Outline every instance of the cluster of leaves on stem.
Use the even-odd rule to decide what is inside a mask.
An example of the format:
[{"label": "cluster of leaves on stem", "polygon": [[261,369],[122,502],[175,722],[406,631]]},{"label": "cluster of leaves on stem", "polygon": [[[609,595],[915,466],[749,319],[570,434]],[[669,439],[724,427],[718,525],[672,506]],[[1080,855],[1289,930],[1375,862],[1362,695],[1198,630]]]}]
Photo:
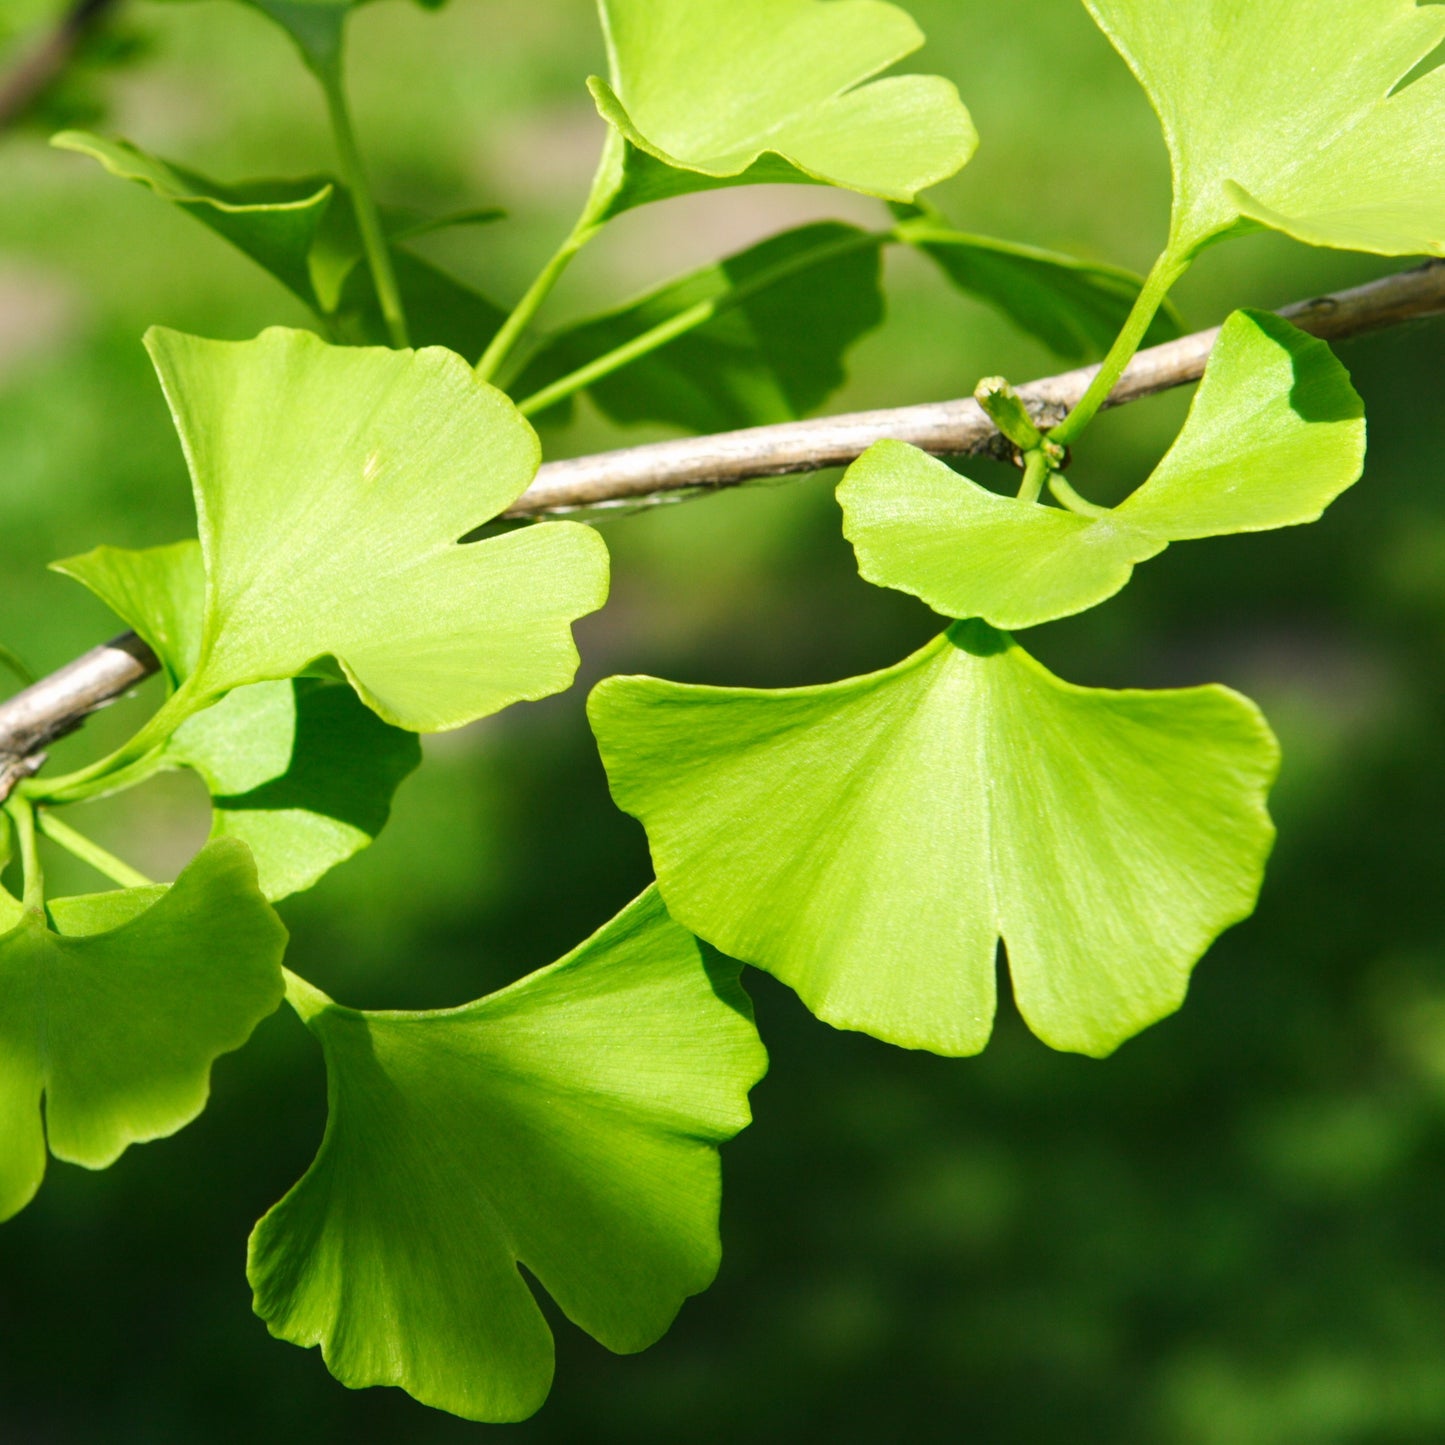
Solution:
[{"label": "cluster of leaves on stem", "polygon": [[[1361,474],[1366,430],[1360,401],[1330,349],[1269,313],[1228,318],[1186,423],[1152,475],[1113,510],[1082,499],[1059,470],[1138,346],[1176,331],[1169,290],[1208,245],[1255,226],[1379,255],[1445,254],[1445,71],[1413,73],[1445,35],[1445,11],[1404,0],[1273,0],[1246,10],[1225,1],[1084,0],[1154,100],[1174,162],[1175,221],[1149,277],[955,229],[920,193],[963,167],[978,141],[953,85],[937,76],[884,74],[923,42],[906,13],[875,0],[599,0],[610,75],[590,81],[604,137],[596,179],[573,229],[510,310],[426,262],[406,242],[437,227],[497,221],[491,209],[430,218],[376,204],[351,132],[342,69],[350,0],[249,0],[288,32],[322,88],[337,135],[338,176],[220,183],[123,141],[68,131],[55,139],[197,217],[312,308],[319,333],[274,329],[237,344],[155,330],[146,338],[192,474],[199,538],[134,553],[105,547],[57,564],[141,633],[163,662],[167,700],[120,750],[73,773],[26,781],[0,814],[0,864],[15,855],[22,893],[0,895],[0,1215],[32,1199],[50,1155],[93,1168],[184,1125],[204,1107],[211,1065],[286,999],[322,1045],[331,1117],[315,1163],[255,1229],[248,1260],[257,1310],[278,1337],[315,1346],[347,1385],[391,1384],[469,1419],[517,1420],[539,1407],[552,1379],[552,1338],[519,1263],[575,1322],[615,1351],[647,1347],[718,1268],[719,1145],[742,1128],[765,1059],[738,976],[746,962],[786,981],[820,1019],[906,1047],[967,1056],[989,1040],[1001,941],[1022,1015],[1050,1046],[1101,1056],[1182,1003],[1193,966],[1220,932],[1252,911],[1274,832],[1265,806],[1278,748],[1254,704],[1223,687],[1111,692],[1061,682],[1009,634],[1104,603],[1171,542],[1309,523]],[[1104,354],[1097,380],[1063,424],[1044,436],[998,381],[980,392],[1026,464],[1019,496],[1000,496],[903,443],[880,442],[847,471],[838,496],[863,578],[916,596],[949,621],[936,640],[890,669],[822,686],[767,692],[614,677],[594,690],[588,709],[617,803],[646,826],[658,882],[560,962],[459,1010],[362,1014],[284,969],[285,931],[273,907],[370,843],[420,754],[417,739],[568,688],[578,664],[570,624],[606,601],[608,553],[591,526],[550,522],[468,541],[526,491],[542,455],[528,415],[553,416],[584,391],[611,418],[703,432],[815,411],[844,379],[846,351],[883,318],[880,254],[906,245],[1065,357]],[[839,186],[889,203],[876,230],[825,221],[784,233],[558,332],[537,326],[547,295],[575,254],[617,214],[689,192],[762,182]],[[197,772],[213,797],[212,840],[170,886],[154,884],[71,828],[59,810],[179,767]],[[39,838],[69,849],[119,886],[83,899],[46,895]]]}]

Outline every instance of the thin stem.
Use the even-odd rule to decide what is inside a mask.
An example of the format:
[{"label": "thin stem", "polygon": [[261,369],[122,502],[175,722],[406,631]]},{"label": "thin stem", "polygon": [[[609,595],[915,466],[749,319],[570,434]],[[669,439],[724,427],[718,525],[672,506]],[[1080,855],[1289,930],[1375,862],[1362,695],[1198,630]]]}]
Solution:
[{"label": "thin stem", "polygon": [[37,819],[39,831],[72,855],[124,889],[152,886],[154,881],[46,811],[40,811]]},{"label": "thin stem", "polygon": [[490,342],[476,365],[476,374],[482,381],[493,382],[510,354],[574,258],[604,227],[621,179],[623,159],[622,142],[614,130],[609,126],[588,197],[572,230],[529,287]]},{"label": "thin stem", "polygon": [[892,235],[889,231],[855,236],[794,257],[762,271],[718,297],[701,301],[552,383],[517,404],[523,415],[533,415],[619,370],[795,274],[854,252],[880,245]]},{"label": "thin stem", "polygon": [[1062,473],[1054,472],[1048,478],[1049,490],[1065,509],[1093,519],[1110,515],[1110,509],[1090,502],[1077,493]]},{"label": "thin stem", "polygon": [[585,215],[546,264],[490,342],[475,368],[477,376],[484,381],[492,380],[573,259],[600,229],[600,225],[591,221]]},{"label": "thin stem", "polygon": [[[979,409],[942,402],[765,426],[732,433],[644,444],[620,451],[545,463],[531,487],[505,513],[515,519],[567,514],[583,508],[632,507],[702,495],[765,478],[776,480],[849,464],[876,441],[897,438],[938,456],[993,455],[999,433]],[[16,708],[26,695],[0,702],[0,792],[6,787],[7,758],[26,758],[160,668],[154,654],[132,633],[87,654],[43,681],[44,703]],[[1445,314],[1445,260],[1434,260],[1358,287],[1296,303],[1278,312],[1310,334],[1329,340],[1355,337]],[[1166,343],[1134,359],[1114,397],[1117,403],[1131,402],[1199,381],[1216,334],[1212,329]],[[1063,407],[1086,389],[1078,373],[1036,379],[1017,390],[1030,408]],[[45,789],[32,780],[30,793],[44,803]],[[125,668],[115,669],[117,650],[128,653]]]},{"label": "thin stem", "polygon": [[14,824],[20,851],[23,875],[23,905],[28,910],[41,910],[44,906],[44,877],[37,846],[34,808],[24,796],[13,796],[6,805]]},{"label": "thin stem", "polygon": [[1039,501],[1045,481],[1050,477],[1051,466],[1049,456],[1041,449],[1033,449],[1026,454],[1026,464],[1023,480],[1018,493],[1018,499],[1031,503]]},{"label": "thin stem", "polygon": [[313,66],[325,96],[337,150],[341,174],[350,192],[359,229],[383,318],[394,348],[407,348],[410,344],[407,322],[391,256],[354,132],[346,96],[340,54],[334,60]]},{"label": "thin stem", "polygon": [[183,686],[169,698],[129,741],[106,757],[60,778],[26,781],[16,790],[41,805],[79,802],[111,789],[122,778],[126,785],[139,780],[138,766],[161,748],[183,722],[206,705],[209,698],[191,694],[189,686]]},{"label": "thin stem", "polygon": [[1189,261],[1178,257],[1172,250],[1166,250],[1154,264],[1123,326],[1093,381],[1062,423],[1049,432],[1050,439],[1060,446],[1068,446],[1078,438],[1101,409],[1141,345],[1150,327],[1173,286],[1188,268]]}]

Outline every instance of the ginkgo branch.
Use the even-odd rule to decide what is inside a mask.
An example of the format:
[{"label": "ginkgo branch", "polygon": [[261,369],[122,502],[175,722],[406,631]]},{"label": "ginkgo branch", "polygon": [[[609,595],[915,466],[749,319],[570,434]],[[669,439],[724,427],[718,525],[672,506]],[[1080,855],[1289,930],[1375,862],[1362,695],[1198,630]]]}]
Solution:
[{"label": "ginkgo branch", "polygon": [[[531,518],[611,507],[628,507],[673,493],[717,490],[760,479],[814,472],[851,463],[878,440],[900,440],[935,455],[989,455],[1012,461],[1014,451],[976,401],[970,398],[806,420],[700,437],[690,437],[545,464],[532,485],[505,514],[512,518]],[[1280,313],[1304,330],[1325,340],[1338,340],[1445,313],[1445,263],[1435,261],[1366,285],[1287,306]],[[1199,380],[1219,332],[1213,327],[1137,353],[1110,394],[1107,405],[1112,408]],[[1018,386],[1018,395],[1038,425],[1045,430],[1061,422],[1092,385],[1101,368],[1090,366]],[[0,712],[0,748],[4,745],[3,716]]]},{"label": "ginkgo branch", "polygon": [[[900,440],[936,455],[992,455],[1012,460],[1013,448],[972,398],[816,419],[659,443],[546,464],[505,516],[527,520],[582,511],[635,507],[673,495],[706,493],[765,478],[804,474],[851,463],[878,440]],[[139,638],[130,633],[89,653],[0,705],[0,798],[27,773],[26,761],[50,742],[79,726],[89,713],[121,696],[160,668],[156,657]],[[1342,339],[1445,313],[1445,262],[1436,261],[1371,283],[1283,308],[1281,313],[1303,329],[1325,340]],[[1137,353],[1106,400],[1111,408],[1200,380],[1219,331],[1216,327]],[[1058,424],[1086,393],[1101,369],[1090,366],[1019,386],[1017,395],[1041,429]]]}]

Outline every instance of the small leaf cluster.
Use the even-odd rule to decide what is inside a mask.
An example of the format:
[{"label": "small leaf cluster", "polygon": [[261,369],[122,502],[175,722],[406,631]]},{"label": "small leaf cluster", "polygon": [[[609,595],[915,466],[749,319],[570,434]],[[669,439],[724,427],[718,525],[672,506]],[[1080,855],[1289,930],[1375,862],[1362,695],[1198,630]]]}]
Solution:
[{"label": "small leaf cluster", "polygon": [[[338,175],[222,184],[121,141],[68,132],[55,140],[186,211],[263,267],[314,312],[316,332],[272,328],[240,344],[153,330],[146,339],[193,480],[197,538],[138,552],[105,547],[57,564],[143,636],[165,671],[166,700],[121,749],[66,776],[25,781],[0,812],[0,862],[19,862],[20,896],[0,890],[0,1216],[32,1199],[50,1155],[94,1168],[185,1125],[204,1108],[211,1066],[285,999],[319,1042],[328,1069],[330,1120],[313,1166],[255,1228],[248,1262],[256,1309],[276,1336],[320,1351],[346,1385],[388,1384],[472,1420],[519,1420],[540,1406],[552,1379],[552,1337],[522,1265],[569,1319],[617,1352],[646,1348],[718,1269],[719,1146],[743,1128],[766,1060],[738,974],[745,963],[783,979],[822,1021],[942,1055],[977,1054],[992,1031],[1000,943],[1021,1014],[1047,1045],[1100,1057],[1182,1004],[1193,968],[1220,932],[1252,912],[1274,835],[1266,804],[1279,750],[1258,708],[1226,687],[1107,692],[1055,678],[1010,634],[1102,604],[1171,543],[1310,523],[1362,473],[1363,405],[1330,349],[1272,314],[1241,310],[1225,320],[1187,422],[1152,474],[1111,510],[1078,496],[1063,468],[1137,348],[1178,331],[1169,291],[1207,247],[1250,226],[1378,254],[1445,254],[1441,71],[1400,84],[1445,35],[1445,12],[1398,0],[1165,7],[1147,0],[1085,0],[1154,100],[1174,162],[1175,220],[1149,277],[955,229],[920,193],[966,165],[978,136],[950,81],[886,73],[923,41],[902,9],[871,0],[599,0],[610,73],[589,83],[603,127],[598,171],[573,230],[510,309],[432,266],[406,242],[443,226],[497,221],[495,210],[427,218],[376,204],[350,130],[341,62],[351,0],[248,0],[286,29],[325,93],[337,136]],[[608,554],[598,530],[573,520],[500,528],[536,475],[543,449],[528,416],[554,417],[585,392],[611,419],[701,432],[793,418],[818,409],[844,380],[847,350],[883,319],[880,255],[904,244],[1065,357],[1104,356],[1070,416],[1045,433],[1001,380],[979,388],[1024,468],[1018,496],[1001,496],[904,443],[880,442],[847,471],[837,495],[863,578],[914,595],[949,621],[934,641],[890,669],[821,686],[764,691],[613,677],[593,690],[588,711],[616,802],[645,826],[658,881],[560,962],[458,1010],[400,1013],[348,1009],[284,967],[286,931],[274,907],[368,846],[432,734],[568,689],[579,665],[571,625],[606,602]],[[889,203],[878,230],[824,221],[787,232],[558,331],[536,321],[564,268],[616,215],[681,194],[765,182],[837,186]],[[172,885],[155,884],[72,829],[62,811],[170,769],[196,772],[213,799],[212,838]],[[48,896],[40,839],[68,848],[120,886],[89,898]]]}]

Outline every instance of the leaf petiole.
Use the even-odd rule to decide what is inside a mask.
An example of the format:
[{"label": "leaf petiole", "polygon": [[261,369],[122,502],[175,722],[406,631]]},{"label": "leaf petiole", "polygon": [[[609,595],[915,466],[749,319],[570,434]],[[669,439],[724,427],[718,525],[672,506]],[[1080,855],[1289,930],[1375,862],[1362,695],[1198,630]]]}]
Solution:
[{"label": "leaf petiole", "polygon": [[72,855],[121,887],[127,889],[151,886],[154,881],[57,818],[51,813],[43,810],[38,813],[36,820],[40,832]]},{"label": "leaf petiole", "polygon": [[1100,518],[1110,515],[1110,509],[1088,501],[1079,494],[1060,472],[1052,472],[1048,478],[1049,489],[1057,501],[1069,511],[1092,518]]},{"label": "leaf petiole", "polygon": [[200,694],[193,695],[188,682],[170,696],[157,712],[122,746],[107,756],[62,777],[22,782],[17,790],[33,803],[41,805],[79,802],[105,792],[131,786],[149,775],[160,749],[187,719],[215,700]]},{"label": "leaf petiole", "polygon": [[23,905],[28,910],[43,910],[45,894],[43,869],[39,857],[36,836],[35,810],[29,799],[18,792],[11,795],[4,806],[14,825],[20,853],[23,878]]},{"label": "leaf petiole", "polygon": [[739,305],[756,294],[804,270],[886,242],[893,235],[890,230],[852,236],[823,248],[797,255],[773,267],[767,268],[722,296],[701,301],[519,401],[517,409],[527,416],[534,415],[621,369]]},{"label": "leaf petiole", "polygon": [[1018,493],[1018,500],[1032,503],[1039,501],[1045,481],[1050,478],[1051,464],[1049,456],[1039,447],[1026,453],[1024,477]]},{"label": "leaf petiole", "polygon": [[310,67],[320,83],[324,95],[336,145],[340,172],[350,191],[359,229],[382,315],[394,347],[405,350],[410,344],[406,316],[390,252],[353,128],[345,90],[340,48],[324,60],[312,57]]},{"label": "leaf petiole", "polygon": [[573,259],[601,228],[600,223],[593,222],[584,214],[567,238],[548,261],[491,341],[476,366],[476,374],[483,382],[492,380],[524,331],[530,323]]},{"label": "leaf petiole", "polygon": [[609,131],[587,201],[571,232],[544,266],[490,342],[475,367],[476,376],[487,383],[494,380],[518,341],[577,254],[601,231],[609,218],[607,210],[615,195],[621,161],[615,132]]},{"label": "leaf petiole", "polygon": [[1065,448],[1075,442],[1102,408],[1142,343],[1152,323],[1167,299],[1170,291],[1188,269],[1191,261],[1171,247],[1165,250],[1154,264],[1124,324],[1085,394],[1062,422],[1048,433],[1050,440]]}]

